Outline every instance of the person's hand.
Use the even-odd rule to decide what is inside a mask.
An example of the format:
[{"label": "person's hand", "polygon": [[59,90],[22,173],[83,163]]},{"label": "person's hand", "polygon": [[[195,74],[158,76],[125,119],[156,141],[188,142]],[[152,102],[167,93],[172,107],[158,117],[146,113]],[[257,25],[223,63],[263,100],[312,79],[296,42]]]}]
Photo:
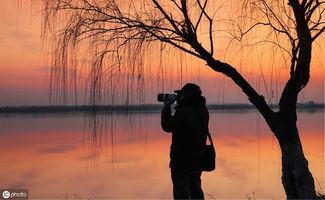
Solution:
[{"label": "person's hand", "polygon": [[167,106],[171,105],[172,103],[169,101],[164,101],[164,105]]}]

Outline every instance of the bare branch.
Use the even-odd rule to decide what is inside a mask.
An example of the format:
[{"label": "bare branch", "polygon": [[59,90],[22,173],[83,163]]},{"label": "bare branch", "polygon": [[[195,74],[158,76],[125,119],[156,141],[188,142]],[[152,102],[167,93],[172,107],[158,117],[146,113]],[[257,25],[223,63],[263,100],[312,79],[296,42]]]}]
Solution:
[{"label": "bare branch", "polygon": [[304,9],[308,10],[307,11],[305,14],[306,18],[306,21],[309,22],[313,14],[319,6],[323,3],[325,3],[325,2],[320,3],[319,0],[316,0],[316,1],[315,5],[311,7],[313,0],[310,0],[309,4],[310,2],[310,5]]},{"label": "bare branch", "polygon": [[174,28],[177,34],[182,35],[182,33],[179,29],[175,23],[175,21],[170,17],[169,16],[165,11],[156,0],[152,0],[152,1],[156,6],[159,10],[170,23]]},{"label": "bare branch", "polygon": [[302,2],[301,6],[303,7],[305,11],[309,9],[315,0],[308,0],[307,4],[306,1],[306,0],[303,1],[305,2]]},{"label": "bare branch", "polygon": [[[196,33],[198,28],[198,27],[201,21],[202,17],[204,13],[204,11],[207,5],[208,0],[205,0],[203,6],[200,6],[200,7],[201,11],[198,19],[196,23],[195,28],[194,29]],[[197,3],[200,5],[200,0],[197,0]]]},{"label": "bare branch", "polygon": [[183,32],[187,31],[187,35],[184,37],[196,37],[194,31],[193,32],[194,27],[188,15],[187,5],[186,0],[181,0],[181,7],[184,18],[184,21],[186,26],[186,30],[184,30]]},{"label": "bare branch", "polygon": [[[213,19],[207,14],[205,10],[206,6],[206,5],[201,6],[200,0],[197,0],[197,2],[201,10],[201,11],[208,20],[209,22],[209,33],[210,49],[210,54],[213,55],[214,53],[214,48],[213,33]],[[207,2],[208,1],[204,2],[207,3]]]},{"label": "bare branch", "polygon": [[180,5],[179,6],[175,0],[171,0],[180,11],[182,11],[182,9]]},{"label": "bare branch", "polygon": [[161,37],[157,35],[153,32],[152,32],[144,26],[142,28],[146,29],[147,31],[159,40],[163,42],[169,43],[170,44],[177,48],[179,48],[179,49],[188,53],[199,58],[200,58],[202,57],[198,54],[181,46],[177,44],[169,39]]},{"label": "bare branch", "polygon": [[312,37],[312,41],[316,40],[321,34],[325,32],[325,26],[324,26]]},{"label": "bare branch", "polygon": [[325,11],[325,7],[324,9],[320,11],[317,21],[315,22],[311,20],[310,21],[311,24],[315,24],[310,28],[311,31],[316,30],[317,30],[317,27],[323,24],[325,24],[325,21],[321,21],[323,20],[323,15]]},{"label": "bare branch", "polygon": [[272,15],[281,27],[283,29],[279,29],[277,28],[272,24],[268,14],[266,14],[267,19],[268,18],[270,26],[275,30],[282,33],[286,34],[291,41],[293,41],[294,40],[292,36],[287,29],[284,24],[279,18],[277,15],[269,5],[263,0],[262,2],[263,4],[267,9],[267,10],[271,12],[271,17]]}]

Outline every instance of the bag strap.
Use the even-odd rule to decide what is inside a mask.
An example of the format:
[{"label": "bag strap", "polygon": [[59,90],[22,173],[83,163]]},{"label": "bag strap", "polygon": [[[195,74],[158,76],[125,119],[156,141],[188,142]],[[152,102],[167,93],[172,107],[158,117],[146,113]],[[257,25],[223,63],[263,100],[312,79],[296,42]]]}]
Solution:
[{"label": "bag strap", "polygon": [[214,147],[213,141],[210,133],[208,132],[210,131],[207,131],[207,135],[210,141],[210,144]]},{"label": "bag strap", "polygon": [[201,118],[200,113],[198,109],[200,108],[196,107],[196,111],[198,112],[199,120],[204,129],[205,131],[206,129],[207,135],[211,145],[214,147],[213,141],[210,133],[208,127],[207,128]]}]

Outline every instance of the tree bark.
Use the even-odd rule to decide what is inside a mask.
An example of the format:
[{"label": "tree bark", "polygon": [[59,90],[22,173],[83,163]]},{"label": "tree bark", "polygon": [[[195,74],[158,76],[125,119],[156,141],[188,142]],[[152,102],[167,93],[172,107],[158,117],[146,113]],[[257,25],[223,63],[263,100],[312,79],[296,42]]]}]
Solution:
[{"label": "tree bark", "polygon": [[295,122],[289,122],[291,117],[286,113],[279,112],[277,118],[279,123],[278,124],[277,132],[275,134],[278,140],[281,149],[282,155],[282,182],[284,189],[286,193],[287,199],[315,199],[316,197],[314,182],[313,176],[309,170],[308,166],[308,162],[304,155],[297,127]]}]

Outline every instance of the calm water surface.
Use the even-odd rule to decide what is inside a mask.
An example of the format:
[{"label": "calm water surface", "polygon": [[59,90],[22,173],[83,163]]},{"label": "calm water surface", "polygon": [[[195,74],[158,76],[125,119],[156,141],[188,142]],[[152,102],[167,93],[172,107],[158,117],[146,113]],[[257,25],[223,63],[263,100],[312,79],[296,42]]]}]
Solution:
[{"label": "calm water surface", "polygon": [[[121,199],[135,198],[140,199],[163,199],[172,198],[172,187],[168,165],[169,159],[169,147],[171,140],[171,135],[162,131],[160,127],[160,112],[151,113],[127,113],[102,114],[94,116],[83,114],[28,115],[0,115],[0,188],[28,188],[31,198],[47,199],[51,198],[66,199],[97,199],[101,198],[110,199],[116,198]],[[253,198],[271,198],[280,199],[285,197],[281,182],[281,154],[276,140],[259,114],[254,111],[242,112],[211,111],[210,116],[210,132],[212,133],[217,151],[217,169],[212,172],[202,173],[203,187],[206,197],[215,199],[236,198],[244,199]],[[298,123],[304,150],[314,177],[317,190],[324,193],[324,110],[312,113],[300,112],[298,116]]]}]

